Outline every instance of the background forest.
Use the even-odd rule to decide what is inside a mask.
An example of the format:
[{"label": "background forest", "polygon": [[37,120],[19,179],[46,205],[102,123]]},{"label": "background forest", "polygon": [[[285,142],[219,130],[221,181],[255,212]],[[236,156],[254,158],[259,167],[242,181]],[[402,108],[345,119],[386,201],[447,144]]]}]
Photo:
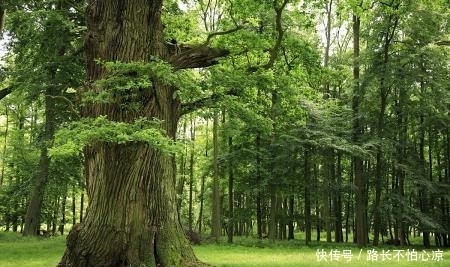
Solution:
[{"label": "background forest", "polygon": [[[302,238],[307,244],[316,239],[331,242],[354,242],[361,246],[389,242],[408,245],[410,236],[421,236],[425,247],[450,245],[450,2],[445,0],[313,0],[309,1],[285,0],[193,0],[175,1],[165,1],[163,17],[167,42],[177,51],[192,43],[204,43],[228,49],[230,54],[213,67],[173,71],[161,68],[160,75],[177,80],[185,114],[179,123],[176,146],[177,169],[176,182],[179,217],[183,226],[218,241],[223,235],[232,243],[235,236],[249,236],[274,240]],[[90,99],[77,94],[85,81],[84,36],[84,1],[68,0],[19,1],[0,1],[5,55],[0,72],[0,229],[32,235],[65,233],[71,226],[83,220],[87,204],[81,144],[89,139],[114,134],[116,142],[125,142],[131,138],[125,126],[85,128],[79,123],[79,107]],[[133,82],[119,75],[116,80],[106,80],[126,90],[134,86]],[[67,129],[77,126],[80,132],[75,141]],[[33,224],[43,230],[36,234]]]}]

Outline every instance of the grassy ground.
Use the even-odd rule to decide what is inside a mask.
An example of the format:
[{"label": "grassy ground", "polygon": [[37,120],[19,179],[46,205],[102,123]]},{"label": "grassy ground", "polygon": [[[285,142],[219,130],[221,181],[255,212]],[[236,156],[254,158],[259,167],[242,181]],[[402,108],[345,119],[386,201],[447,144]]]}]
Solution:
[{"label": "grassy ground", "polygon": [[64,237],[42,239],[32,238],[25,238],[15,234],[0,232],[0,267],[55,267],[64,251],[65,241]]},{"label": "grassy ground", "polygon": [[[317,267],[321,266],[332,267],[349,267],[374,266],[379,267],[390,266],[410,266],[443,267],[450,266],[450,251],[443,251],[441,262],[433,259],[433,250],[437,252],[436,248],[428,250],[424,253],[420,247],[409,247],[410,252],[414,249],[413,253],[407,254],[407,247],[400,254],[405,258],[394,258],[394,250],[401,250],[402,248],[387,247],[374,249],[378,254],[377,260],[369,261],[367,259],[369,248],[362,250],[360,256],[360,250],[352,245],[344,244],[340,245],[320,244],[315,244],[311,246],[304,246],[301,241],[279,242],[273,244],[266,240],[257,242],[253,239],[237,239],[235,244],[231,245],[223,244],[207,244],[194,247],[196,254],[202,261],[210,263],[220,267],[295,267],[300,266]],[[25,238],[15,234],[0,232],[0,267],[51,267],[56,265],[64,251],[65,237],[58,237],[45,239]],[[391,254],[391,259],[382,261],[382,250]],[[339,261],[329,255],[331,250],[335,256],[341,255]],[[343,258],[344,249],[348,252],[348,259]],[[322,256],[319,261],[317,252],[323,252]]]}]

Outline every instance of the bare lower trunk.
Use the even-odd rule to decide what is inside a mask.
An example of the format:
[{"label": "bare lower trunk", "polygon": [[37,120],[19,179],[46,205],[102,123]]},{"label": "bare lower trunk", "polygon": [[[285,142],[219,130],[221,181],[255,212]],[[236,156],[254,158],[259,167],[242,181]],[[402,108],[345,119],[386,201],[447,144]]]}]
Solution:
[{"label": "bare lower trunk", "polygon": [[196,266],[197,262],[178,221],[172,175],[174,170],[172,157],[163,155],[144,144],[126,146],[110,144],[100,144],[94,147],[87,148],[85,154],[88,161],[90,183],[88,184],[89,206],[84,223],[76,225],[69,235],[67,241],[67,250],[59,266],[143,266]]}]

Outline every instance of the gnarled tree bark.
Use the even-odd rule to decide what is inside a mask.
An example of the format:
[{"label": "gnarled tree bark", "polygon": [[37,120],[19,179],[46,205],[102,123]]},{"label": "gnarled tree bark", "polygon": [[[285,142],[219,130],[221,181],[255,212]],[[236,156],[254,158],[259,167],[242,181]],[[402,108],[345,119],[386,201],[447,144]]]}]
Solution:
[{"label": "gnarled tree bark", "polygon": [[[88,210],[84,221],[73,228],[67,237],[67,248],[58,267],[89,267],[172,266],[201,266],[205,265],[197,260],[185,236],[177,215],[175,184],[175,163],[174,156],[158,150],[147,144],[135,142],[126,144],[95,142],[85,148],[87,194],[89,198]],[[210,66],[217,63],[217,58],[227,55],[229,51],[203,46],[171,49],[163,40],[161,17],[162,0],[149,1],[145,0],[124,1],[120,0],[89,0],[87,8],[87,25],[88,29],[85,42],[85,51],[87,59],[87,86],[85,90],[99,91],[104,89],[89,85],[106,76],[105,70],[97,61],[148,62],[154,57],[160,58],[170,63],[175,70]],[[96,117],[105,114],[109,120],[125,122],[130,122],[140,117],[155,118],[161,122],[160,126],[169,138],[175,139],[177,124],[182,112],[180,99],[174,97],[176,89],[157,80],[152,80],[152,86],[135,92],[134,102],[140,104],[141,108],[137,110],[126,107],[124,100],[105,104],[96,103],[87,105],[82,108],[82,117]]]}]

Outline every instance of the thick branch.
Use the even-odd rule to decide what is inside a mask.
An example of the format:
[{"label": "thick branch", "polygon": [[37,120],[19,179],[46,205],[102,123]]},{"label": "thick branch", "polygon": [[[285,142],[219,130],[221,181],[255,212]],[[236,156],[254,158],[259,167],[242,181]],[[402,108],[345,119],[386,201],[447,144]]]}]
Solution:
[{"label": "thick branch", "polygon": [[12,89],[8,87],[6,88],[5,88],[1,90],[0,91],[0,100],[2,99],[12,92],[11,90]]},{"label": "thick branch", "polygon": [[199,68],[211,66],[217,64],[219,58],[227,56],[230,52],[226,49],[216,48],[212,48],[205,45],[201,45],[192,47],[183,45],[167,44],[173,46],[173,48],[169,47],[169,52],[173,51],[172,56],[169,57],[168,62],[172,65],[175,70],[195,68]]}]

